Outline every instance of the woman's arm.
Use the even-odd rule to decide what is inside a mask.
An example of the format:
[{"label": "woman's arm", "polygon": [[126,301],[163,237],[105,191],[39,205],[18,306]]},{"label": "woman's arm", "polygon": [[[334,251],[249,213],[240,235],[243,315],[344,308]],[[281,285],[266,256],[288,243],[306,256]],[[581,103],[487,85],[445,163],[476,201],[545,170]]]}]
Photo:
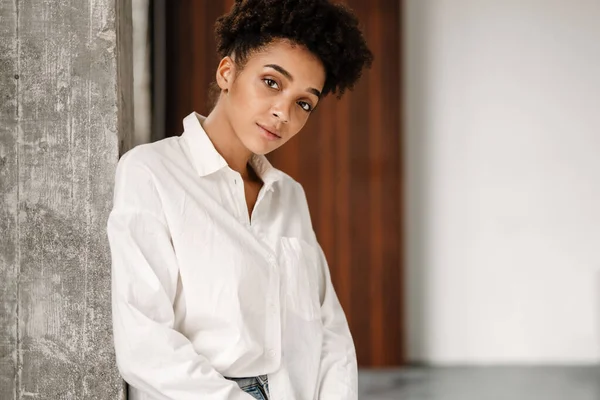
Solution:
[{"label": "woman's arm", "polygon": [[357,367],[357,361],[354,343],[349,328],[346,317],[339,301],[331,280],[329,267],[324,253],[317,239],[313,228],[307,200],[303,187],[298,182],[296,199],[300,202],[298,208],[302,214],[303,226],[308,227],[309,232],[307,239],[317,251],[317,263],[319,271],[319,292],[321,307],[321,319],[323,327],[323,340],[320,363],[319,376],[318,400],[357,400],[358,396],[357,389],[358,384]]},{"label": "woman's arm", "polygon": [[114,340],[118,369],[124,379],[131,385],[157,399],[190,400],[249,400],[254,398],[241,390],[235,382],[227,380],[211,366],[207,359],[195,351],[190,341],[174,328],[174,312],[173,307],[179,275],[177,261],[171,242],[171,238],[152,176],[143,164],[126,154],[121,159],[117,168],[113,209],[109,217],[107,228],[112,258],[112,303]]},{"label": "woman's arm", "polygon": [[331,281],[329,268],[324,254],[321,248],[317,243],[323,288],[321,292],[321,315],[323,327],[323,344],[322,349],[319,382],[320,382],[318,400],[354,400],[358,399],[357,388],[357,359],[353,341],[344,312],[341,306]]}]

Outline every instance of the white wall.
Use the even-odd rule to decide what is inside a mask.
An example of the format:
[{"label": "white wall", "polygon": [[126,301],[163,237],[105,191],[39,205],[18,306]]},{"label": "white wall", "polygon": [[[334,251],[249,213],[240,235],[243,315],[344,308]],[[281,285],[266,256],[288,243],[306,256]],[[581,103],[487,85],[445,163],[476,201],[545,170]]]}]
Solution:
[{"label": "white wall", "polygon": [[149,22],[149,0],[132,0],[133,45],[133,51],[134,95],[134,145],[151,142],[151,119],[152,113],[150,53]]},{"label": "white wall", "polygon": [[409,352],[411,359],[441,364],[466,363],[590,363],[600,361],[600,0],[405,0],[407,177],[408,185],[408,256]]}]

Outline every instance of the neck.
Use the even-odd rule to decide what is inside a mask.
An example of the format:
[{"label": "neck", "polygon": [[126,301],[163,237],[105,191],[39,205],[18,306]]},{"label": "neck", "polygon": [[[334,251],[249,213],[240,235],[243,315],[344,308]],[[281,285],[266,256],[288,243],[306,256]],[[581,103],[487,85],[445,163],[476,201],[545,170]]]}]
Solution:
[{"label": "neck", "polygon": [[214,109],[207,117],[202,124],[202,126],[216,149],[232,169],[240,173],[243,179],[251,179],[253,174],[248,166],[250,159],[253,154],[244,146],[235,133],[232,126],[218,102]]}]

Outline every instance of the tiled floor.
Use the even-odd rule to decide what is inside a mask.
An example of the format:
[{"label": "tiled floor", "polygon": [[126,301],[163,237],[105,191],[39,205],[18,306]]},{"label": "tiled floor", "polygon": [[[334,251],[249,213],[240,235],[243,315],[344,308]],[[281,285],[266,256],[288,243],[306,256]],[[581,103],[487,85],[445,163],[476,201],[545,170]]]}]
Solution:
[{"label": "tiled floor", "polygon": [[361,370],[359,374],[359,400],[600,400],[600,366],[596,367],[474,367],[410,368],[398,370]]}]

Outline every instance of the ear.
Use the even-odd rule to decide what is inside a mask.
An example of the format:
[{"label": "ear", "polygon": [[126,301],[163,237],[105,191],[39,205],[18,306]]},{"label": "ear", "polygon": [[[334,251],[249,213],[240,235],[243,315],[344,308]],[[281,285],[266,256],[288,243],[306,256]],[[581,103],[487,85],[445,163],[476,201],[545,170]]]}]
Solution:
[{"label": "ear", "polygon": [[231,57],[225,56],[220,62],[216,72],[216,81],[218,85],[222,91],[227,91],[231,88],[235,75],[235,64]]}]

